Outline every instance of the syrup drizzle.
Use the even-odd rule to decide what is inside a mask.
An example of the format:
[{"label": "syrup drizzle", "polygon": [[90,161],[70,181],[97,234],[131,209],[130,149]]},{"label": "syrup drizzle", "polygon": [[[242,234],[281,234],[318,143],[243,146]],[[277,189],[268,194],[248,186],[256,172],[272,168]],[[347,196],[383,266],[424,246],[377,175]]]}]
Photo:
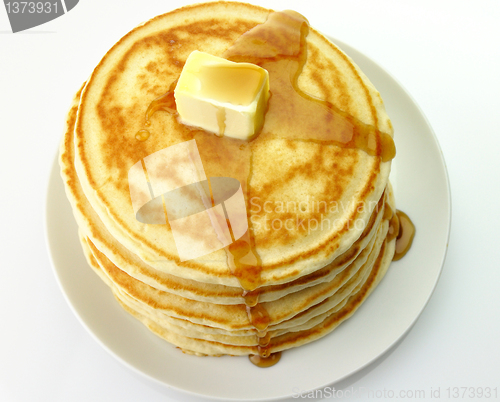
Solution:
[{"label": "syrup drizzle", "polygon": [[[177,114],[176,105],[174,95],[174,91],[178,80],[172,82],[170,86],[168,91],[164,94],[158,97],[151,102],[147,109],[145,119],[145,127],[149,127],[151,124],[150,120],[153,114],[159,111],[165,111],[171,114]],[[139,141],[146,141],[150,136],[150,132],[145,128],[140,130],[136,133],[135,138]]]},{"label": "syrup drizzle", "polygon": [[389,228],[387,236],[387,241],[391,241],[399,235],[400,229],[399,217],[397,213],[393,213],[390,219],[389,220]]},{"label": "syrup drizzle", "polygon": [[401,211],[397,210],[396,214],[394,214],[398,216],[399,228],[398,233],[396,239],[396,248],[394,256],[392,261],[397,261],[406,255],[412,244],[415,233],[415,227],[408,215]]},{"label": "syrup drizzle", "polygon": [[146,141],[150,136],[150,132],[146,129],[140,129],[136,134],[135,138],[139,141]]},{"label": "syrup drizzle", "polygon": [[259,355],[251,355],[249,358],[251,362],[255,365],[259,367],[264,368],[270,367],[274,365],[280,360],[281,356],[281,352],[277,352],[272,354],[268,357],[264,358]]},{"label": "syrup drizzle", "polygon": [[415,226],[407,214],[399,210],[393,211],[391,207],[386,202],[383,219],[390,221],[389,222],[389,228],[386,239],[389,242],[396,238],[396,244],[395,253],[393,257],[393,261],[396,261],[404,257],[410,248],[412,244],[415,233]]},{"label": "syrup drizzle", "polygon": [[309,29],[308,21],[301,15],[293,11],[273,12],[264,24],[259,25],[241,36],[232,47],[225,52],[224,57],[232,61],[254,63],[266,69],[269,73],[272,96],[269,101],[268,109],[263,129],[260,134],[272,137],[275,132],[286,133],[286,138],[310,141],[325,144],[334,144],[341,147],[361,149],[369,155],[381,157],[382,161],[388,161],[394,158],[396,152],[394,142],[391,136],[378,130],[374,126],[366,124],[344,112],[331,103],[311,96],[303,92],[298,85],[298,80],[307,58],[307,46],[306,39]]},{"label": "syrup drizzle", "polygon": [[148,108],[146,112],[146,126],[150,126],[150,119],[153,114],[161,110],[173,114],[177,113],[176,108],[174,95],[175,83],[171,85],[171,86],[168,92],[152,101]]},{"label": "syrup drizzle", "polygon": [[[261,141],[264,137],[273,138],[274,132],[285,133],[287,138],[359,149],[370,155],[380,157],[382,161],[388,161],[395,157],[395,146],[391,137],[372,126],[364,123],[342,111],[327,101],[315,98],[301,91],[297,82],[307,57],[306,37],[309,29],[308,21],[301,15],[292,11],[271,13],[266,22],[245,33],[225,52],[224,57],[233,61],[254,63],[268,70],[272,95],[269,101],[265,121],[260,133],[249,142],[217,137],[200,130],[194,132],[193,136],[198,140],[227,153],[237,150],[239,159],[247,162],[247,168],[242,171],[232,171],[231,175],[240,181],[247,204],[249,197],[249,185],[252,173],[252,143],[258,136]],[[239,239],[226,248],[227,262],[232,273],[238,280],[243,290],[242,295],[245,304],[249,322],[255,330],[257,354],[248,356],[251,362],[260,367],[270,367],[280,360],[281,352],[272,352],[272,336],[268,330],[270,318],[264,304],[259,302],[262,267],[262,262],[256,250],[250,223],[249,230]],[[149,106],[146,113],[146,126],[150,126],[150,117],[159,110],[177,115],[174,95],[175,81],[167,93],[155,99]],[[390,210],[392,235],[407,239],[396,226],[400,216]],[[223,116],[217,116],[220,132],[224,132]],[[217,146],[213,141],[219,141]]]}]

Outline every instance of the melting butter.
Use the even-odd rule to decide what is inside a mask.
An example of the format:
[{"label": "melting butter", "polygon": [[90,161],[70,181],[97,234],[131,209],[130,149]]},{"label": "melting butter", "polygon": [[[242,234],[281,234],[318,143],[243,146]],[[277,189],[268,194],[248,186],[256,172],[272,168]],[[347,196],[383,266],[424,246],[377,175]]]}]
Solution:
[{"label": "melting butter", "polygon": [[263,126],[266,107],[269,96],[269,76],[266,70],[256,65],[249,63],[237,63],[199,51],[194,51],[189,56],[183,68],[174,92],[175,100],[180,119],[183,124],[200,128],[221,136],[226,136],[242,140],[248,140],[255,136]]}]

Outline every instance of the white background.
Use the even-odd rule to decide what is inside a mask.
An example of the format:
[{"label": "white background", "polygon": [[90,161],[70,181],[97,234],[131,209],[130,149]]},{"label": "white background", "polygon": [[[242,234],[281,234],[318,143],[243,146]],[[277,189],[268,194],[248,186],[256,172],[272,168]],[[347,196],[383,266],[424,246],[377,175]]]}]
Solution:
[{"label": "white background", "polygon": [[[400,343],[373,364],[336,387],[355,390],[362,387],[375,391],[426,390],[441,390],[441,400],[447,400],[447,387],[495,387],[500,398],[500,248],[499,242],[500,214],[500,126],[498,122],[500,102],[500,1],[318,1],[252,1],[276,9],[294,9],[306,16],[314,27],[353,46],[379,63],[405,87],[424,111],[439,140],[447,165],[451,183],[453,218],[447,258],[435,293],[417,323]],[[182,1],[154,1],[82,0],[70,13],[55,20],[22,33],[12,34],[5,10],[0,9],[0,142],[1,205],[0,242],[1,252],[0,305],[0,401],[150,401],[193,400],[150,383],[116,361],[87,333],[69,308],[59,288],[51,267],[44,239],[44,207],[48,176],[62,132],[65,113],[73,94],[105,53],[118,39],[140,22],[189,2]]]}]

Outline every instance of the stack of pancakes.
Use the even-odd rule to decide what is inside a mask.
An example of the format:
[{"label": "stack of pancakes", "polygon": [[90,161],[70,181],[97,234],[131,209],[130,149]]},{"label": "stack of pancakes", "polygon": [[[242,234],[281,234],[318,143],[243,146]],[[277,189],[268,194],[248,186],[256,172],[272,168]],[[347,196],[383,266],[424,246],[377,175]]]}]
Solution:
[{"label": "stack of pancakes", "polygon": [[[248,4],[217,2],[186,7],[155,18],[131,31],[107,53],[74,99],[60,153],[61,172],[79,229],[82,247],[90,265],[110,288],[120,304],[153,332],[188,353],[203,355],[266,355],[308,343],[325,335],[356,311],[385,274],[395,252],[394,197],[388,180],[392,127],[377,90],[345,54],[312,28],[296,12],[278,13]],[[245,197],[248,225],[244,243],[234,238],[231,246],[220,246],[216,251],[187,260],[180,258],[162,193],[150,195],[164,201],[165,223],[141,223],[132,204],[129,172],[134,165],[160,150],[194,140],[207,177],[232,177],[239,180]],[[219,136],[182,125],[173,110],[146,114],[153,101],[169,93],[191,51],[198,50],[238,61],[250,61],[269,69],[271,95],[262,132],[249,142]],[[195,248],[204,238],[198,233],[186,233]],[[168,161],[170,172],[181,162],[173,158]],[[297,99],[293,101],[286,91],[296,91]],[[349,138],[339,137],[335,130],[341,130]],[[268,21],[274,21],[269,32],[266,27]]]}]

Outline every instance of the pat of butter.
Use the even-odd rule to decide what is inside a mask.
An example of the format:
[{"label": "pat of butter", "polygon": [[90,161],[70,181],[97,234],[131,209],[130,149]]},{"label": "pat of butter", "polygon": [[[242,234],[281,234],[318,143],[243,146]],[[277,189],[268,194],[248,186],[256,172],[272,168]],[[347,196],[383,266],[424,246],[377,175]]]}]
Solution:
[{"label": "pat of butter", "polygon": [[269,76],[266,70],[254,64],[248,63],[236,63],[199,51],[194,51],[189,56],[183,68],[174,92],[177,110],[183,124],[198,127],[221,136],[227,136],[244,140],[251,139],[262,127],[269,94]]}]

